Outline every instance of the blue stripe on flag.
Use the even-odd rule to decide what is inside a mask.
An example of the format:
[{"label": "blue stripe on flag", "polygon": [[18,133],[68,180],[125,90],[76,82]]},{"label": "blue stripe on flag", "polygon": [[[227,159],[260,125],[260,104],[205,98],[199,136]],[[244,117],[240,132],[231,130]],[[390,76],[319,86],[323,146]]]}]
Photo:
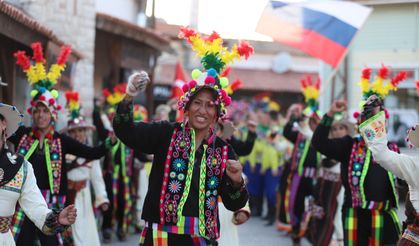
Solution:
[{"label": "blue stripe on flag", "polygon": [[[343,46],[347,47],[355,34],[357,33],[357,29],[351,25],[335,17],[322,12],[306,8],[301,5],[295,5],[296,8],[301,8],[303,11],[302,18],[303,28],[314,31]],[[283,2],[271,1],[271,4],[274,9],[280,8],[286,6],[290,6],[293,4],[288,4]]]}]

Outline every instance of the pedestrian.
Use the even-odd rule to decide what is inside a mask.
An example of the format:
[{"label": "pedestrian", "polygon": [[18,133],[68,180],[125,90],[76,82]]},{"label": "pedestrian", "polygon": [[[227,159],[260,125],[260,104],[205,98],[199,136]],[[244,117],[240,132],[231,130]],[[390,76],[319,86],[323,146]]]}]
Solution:
[{"label": "pedestrian", "polygon": [[[116,235],[119,241],[126,241],[130,226],[135,219],[135,202],[138,194],[137,187],[139,185],[134,182],[138,177],[134,163],[136,158],[145,162],[146,159],[139,149],[134,150],[126,145],[119,139],[115,135],[114,130],[111,125],[105,122],[111,122],[115,116],[117,104],[123,99],[127,84],[123,83],[115,86],[112,93],[108,92],[105,88],[104,93],[107,104],[106,113],[106,117],[100,117],[98,113],[95,113],[94,120],[100,140],[105,142],[106,136],[112,137],[116,143],[105,157],[103,168],[104,170],[104,177],[106,189],[110,202],[110,209],[104,212],[102,227],[102,234],[104,239],[104,243],[110,243],[112,240],[112,231],[116,226]],[[139,113],[139,105],[135,105],[136,109],[131,117],[136,117]]]},{"label": "pedestrian", "polygon": [[[72,226],[72,233],[75,246],[100,246],[100,241],[97,228],[93,206],[103,211],[109,210],[109,203],[102,174],[102,169],[99,160],[90,160],[70,154],[65,155],[65,162],[67,169],[68,185],[67,204],[74,204],[77,210],[79,215],[82,219],[78,220]],[[72,138],[84,144],[88,144],[87,132],[95,130],[94,126],[88,123],[80,113],[81,106],[79,102],[79,93],[75,91],[67,91],[65,95],[70,116],[67,126],[61,132],[67,134]],[[91,186],[93,187],[95,200],[92,202]]]},{"label": "pedestrian", "polygon": [[10,228],[16,226],[12,223],[12,219],[16,206],[17,202],[30,219],[43,234],[52,235],[64,231],[64,229],[75,222],[77,215],[77,211],[73,204],[61,210],[49,209],[41,193],[38,188],[37,183],[32,166],[28,161],[24,160],[23,156],[15,154],[7,147],[6,141],[8,137],[13,135],[21,123],[23,117],[15,107],[6,104],[0,103],[0,198],[0,241],[3,246],[14,246],[15,244]]},{"label": "pedestrian", "polygon": [[[30,59],[26,55],[24,51],[19,51],[15,53],[17,63],[27,75],[28,81],[32,87],[30,106],[27,112],[32,115],[33,127],[20,126],[14,135],[9,138],[9,141],[14,144],[18,153],[24,156],[25,159],[33,163],[34,172],[38,186],[47,203],[50,208],[62,208],[65,203],[68,190],[67,179],[67,172],[64,159],[66,154],[71,154],[93,160],[104,156],[111,145],[110,139],[104,144],[98,147],[92,148],[56,131],[55,124],[58,119],[58,112],[62,107],[57,103],[58,93],[53,87],[56,83],[65,67],[66,60],[71,51],[70,47],[66,46],[62,48],[56,64],[51,65],[50,72],[46,73],[44,65],[45,61],[41,44],[38,42],[32,44],[33,53],[33,57],[35,64],[31,65]],[[64,231],[65,236],[60,234],[56,236],[46,236],[41,233],[30,220],[25,219],[25,215],[21,209],[18,209],[13,220],[14,225],[13,230],[17,245],[27,245],[35,242],[37,237],[41,240],[41,245],[62,245],[66,239],[66,243],[72,244],[71,230]]]},{"label": "pedestrian", "polygon": [[[328,138],[334,115],[347,110],[345,101],[338,100],[333,103],[328,112],[324,115],[320,124],[314,132],[312,143],[317,150],[328,157],[341,162],[341,176],[343,185],[345,189],[345,197],[342,212],[342,222],[344,226],[344,245],[388,245],[395,244],[398,240],[400,232],[400,223],[397,215],[398,199],[396,192],[394,175],[377,164],[361,137],[346,137],[334,139]],[[362,74],[361,87],[365,101],[369,95],[376,94],[381,99],[365,103],[360,119],[361,123],[371,116],[371,108],[378,107],[384,111],[383,99],[388,94],[390,89],[395,89],[398,83],[406,77],[398,75],[386,85],[382,83],[387,79],[389,72],[385,65],[379,70],[375,82],[369,83],[371,69],[364,69]],[[399,148],[394,144],[388,144],[389,149],[397,152]]]},{"label": "pedestrian", "polygon": [[[342,207],[343,199],[343,195],[342,182],[340,176],[340,163],[335,160],[327,158],[324,158],[321,163],[321,168],[319,171],[319,177],[314,188],[314,199],[310,203],[310,207],[309,211],[311,215],[309,230],[309,234],[310,242],[314,245],[321,245],[325,246],[330,245],[333,239],[333,245],[343,245],[343,226],[341,222],[341,215],[340,211]],[[341,119],[339,120],[335,120],[331,127],[330,138],[341,138],[347,135],[352,136],[351,132],[354,126],[346,119]]]},{"label": "pedestrian", "polygon": [[[419,131],[418,125],[410,129],[407,139],[416,155],[408,155],[395,153],[388,148],[388,143],[387,131],[385,125],[385,113],[378,108],[376,108],[372,114],[372,116],[360,125],[360,132],[363,138],[372,154],[373,158],[384,168],[389,171],[390,171],[398,177],[406,180],[409,186],[409,194],[406,198],[405,213],[407,217],[406,221],[403,224],[403,235],[397,245],[419,245],[419,184],[418,180],[419,172],[419,156],[417,156],[417,149],[419,146]],[[373,95],[368,99],[367,103],[377,99],[375,95]]]},{"label": "pedestrian", "polygon": [[203,38],[193,30],[188,28],[182,28],[180,35],[192,44],[193,49],[202,57],[201,61],[205,71],[193,70],[192,80],[183,87],[184,94],[178,103],[179,107],[185,111],[185,120],[181,123],[172,123],[165,121],[147,123],[141,122],[134,125],[132,117],[132,100],[139,92],[144,90],[149,79],[145,72],[135,73],[129,77],[126,96],[119,105],[113,123],[116,134],[121,141],[133,149],[139,149],[145,153],[154,155],[153,164],[149,181],[149,187],[143,209],[142,217],[146,222],[146,227],[141,233],[140,245],[217,245],[216,241],[219,236],[218,197],[220,195],[226,208],[232,211],[238,210],[244,206],[248,199],[247,191],[242,176],[242,166],[235,158],[235,154],[231,147],[222,140],[216,137],[214,127],[219,118],[224,118],[226,114],[226,107],[232,102],[223,89],[229,84],[226,78],[218,76],[226,64],[230,63],[233,57],[247,56],[254,50],[243,41],[230,52],[223,47],[221,38],[215,33],[208,37]]}]

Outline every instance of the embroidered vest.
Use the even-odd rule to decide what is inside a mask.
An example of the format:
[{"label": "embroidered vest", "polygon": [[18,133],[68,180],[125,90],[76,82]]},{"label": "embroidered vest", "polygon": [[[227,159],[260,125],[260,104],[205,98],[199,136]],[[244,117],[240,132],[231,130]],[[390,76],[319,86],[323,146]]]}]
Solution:
[{"label": "embroidered vest", "polygon": [[[193,130],[185,129],[184,131],[178,126],[174,131],[171,140],[164,167],[164,176],[160,199],[160,224],[169,225],[175,225],[180,228],[185,228],[192,225],[187,225],[185,217],[182,213],[185,204],[189,194],[191,183],[195,159],[195,134]],[[218,218],[218,205],[217,198],[219,194],[218,190],[220,186],[223,173],[225,169],[228,156],[228,145],[219,146],[212,144],[204,145],[203,157],[200,164],[199,183],[198,221],[199,235],[207,239],[215,239],[219,237]],[[181,230],[177,233],[181,234]]]},{"label": "embroidered vest", "polygon": [[[304,163],[307,157],[309,150],[311,142],[311,140],[305,139],[302,134],[298,134],[296,142],[293,150],[291,162],[292,163],[291,170],[297,170],[299,176],[302,176],[303,174],[304,167]],[[317,165],[318,165],[321,158],[319,153],[316,153],[317,159]]]},{"label": "embroidered vest", "polygon": [[[62,161],[62,157],[61,138],[52,138],[52,140],[45,138],[44,141],[44,146],[45,156],[48,173],[50,190],[52,194],[58,194],[60,190],[61,175]],[[24,156],[25,160],[29,160],[32,155],[37,148],[39,144],[39,140],[34,138],[31,134],[25,134],[21,139],[17,147],[18,153]],[[36,165],[41,165],[41,163],[34,163],[34,169]]]},{"label": "embroidered vest", "polygon": [[[365,193],[364,189],[364,185],[365,179],[367,175],[369,167],[372,163],[371,164],[372,159],[371,152],[367,148],[363,139],[359,135],[355,140],[353,145],[348,168],[348,180],[350,188],[352,199],[352,207],[361,207],[365,209],[368,208],[375,208],[376,204],[368,204]],[[396,203],[396,207],[398,207],[398,202],[397,193],[395,185],[395,176],[391,172],[387,172],[389,180],[390,181],[393,193],[393,198]],[[397,150],[397,146],[393,144],[389,144],[389,149],[396,152]],[[389,202],[384,205],[386,210],[389,206]]]}]

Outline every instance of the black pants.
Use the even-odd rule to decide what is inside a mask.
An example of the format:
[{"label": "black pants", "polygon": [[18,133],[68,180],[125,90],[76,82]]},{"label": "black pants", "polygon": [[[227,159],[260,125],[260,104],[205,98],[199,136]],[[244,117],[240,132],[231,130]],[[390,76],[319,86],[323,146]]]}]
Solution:
[{"label": "black pants", "polygon": [[16,244],[18,246],[30,246],[35,245],[35,240],[38,239],[40,240],[42,246],[57,246],[59,245],[58,240],[58,236],[56,235],[48,236],[42,233],[34,224],[30,219],[26,218],[25,218],[18,238]]},{"label": "black pants", "polygon": [[[103,230],[108,229],[112,229],[112,225],[113,215],[114,211],[116,213],[117,223],[117,228],[118,230],[122,230],[124,218],[125,199],[124,198],[124,187],[125,185],[122,177],[119,178],[118,183],[117,190],[117,194],[113,194],[112,183],[112,179],[111,175],[106,175],[104,179],[105,181],[106,189],[110,203],[110,206],[108,210],[103,213],[103,221],[102,228]],[[115,195],[116,197],[117,195],[117,206],[115,209],[113,201]]]}]

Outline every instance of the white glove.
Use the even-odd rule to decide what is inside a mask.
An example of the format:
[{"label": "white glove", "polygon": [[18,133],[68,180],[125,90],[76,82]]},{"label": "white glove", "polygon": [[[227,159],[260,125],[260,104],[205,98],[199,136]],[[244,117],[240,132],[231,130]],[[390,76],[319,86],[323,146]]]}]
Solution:
[{"label": "white glove", "polygon": [[128,94],[130,96],[134,97],[140,92],[144,91],[146,87],[147,84],[150,80],[147,73],[144,71],[140,71],[142,72],[136,72],[131,75],[128,80],[128,84],[126,90],[126,94]]}]

